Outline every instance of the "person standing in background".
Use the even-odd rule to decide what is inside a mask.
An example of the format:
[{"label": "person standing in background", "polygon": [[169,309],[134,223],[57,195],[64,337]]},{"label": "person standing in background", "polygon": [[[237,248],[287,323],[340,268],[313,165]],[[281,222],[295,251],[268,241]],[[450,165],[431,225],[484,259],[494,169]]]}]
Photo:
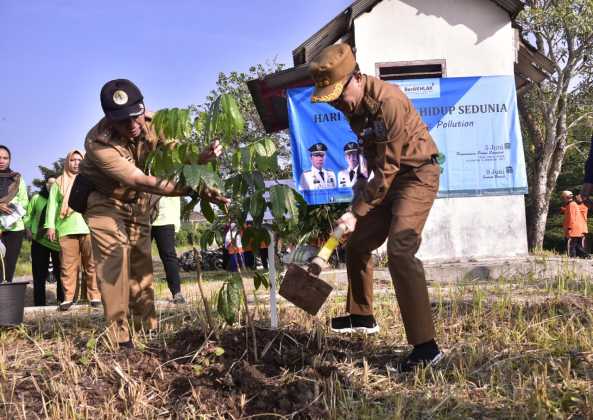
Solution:
[{"label": "person standing in background", "polygon": [[56,181],[56,177],[48,177],[46,182],[38,193],[32,196],[27,209],[27,214],[24,221],[26,229],[27,238],[31,240],[31,259],[34,294],[34,306],[46,306],[46,283],[49,273],[50,258],[53,265],[55,273],[57,289],[57,298],[58,304],[64,300],[64,294],[59,272],[60,262],[60,246],[58,241],[50,241],[46,236],[47,230],[44,228],[49,192]]},{"label": "person standing in background", "polygon": [[23,219],[25,215],[28,204],[28,196],[25,182],[20,174],[11,170],[11,153],[7,146],[0,145],[0,239],[6,249],[2,268],[0,268],[0,282],[12,282],[25,231],[24,223]]},{"label": "person standing in background", "polygon": [[81,299],[88,299],[92,307],[101,307],[101,295],[98,288],[94,261],[92,255],[91,241],[89,229],[81,214],[71,209],[68,205],[72,185],[76,176],[79,172],[79,165],[84,156],[80,150],[72,150],[68,154],[64,163],[64,170],[62,175],[58,177],[50,192],[47,208],[45,223],[48,239],[52,241],[59,240],[61,251],[61,278],[64,289],[64,299],[57,308],[61,311],[67,311],[74,304],[77,287],[79,270],[82,266],[83,277],[82,281],[86,286],[86,297],[81,291]]},{"label": "person standing in background", "polygon": [[583,219],[583,236],[581,242],[577,246],[577,256],[580,258],[589,258],[589,254],[586,250],[586,243],[585,243],[588,232],[588,208],[583,199],[580,193],[575,196],[575,202],[577,203],[578,207],[581,212]]},{"label": "person standing in background", "polygon": [[229,258],[228,271],[232,272],[236,272],[240,270],[245,269],[245,263],[243,253],[243,248],[241,235],[237,228],[235,223],[231,223],[228,230],[225,235],[224,245],[228,252]]},{"label": "person standing in background", "polygon": [[586,228],[586,222],[578,205],[575,201],[571,191],[564,191],[560,194],[565,206],[560,209],[564,216],[564,220],[563,224],[566,243],[567,253],[569,257],[577,257],[577,248],[582,242]]},{"label": "person standing in background", "polygon": [[175,234],[180,230],[181,208],[181,197],[163,197],[159,199],[158,211],[158,215],[152,224],[151,229],[151,237],[156,243],[160,258],[164,266],[168,287],[172,295],[172,302],[178,304],[187,303],[181,291],[179,267],[175,246]]}]

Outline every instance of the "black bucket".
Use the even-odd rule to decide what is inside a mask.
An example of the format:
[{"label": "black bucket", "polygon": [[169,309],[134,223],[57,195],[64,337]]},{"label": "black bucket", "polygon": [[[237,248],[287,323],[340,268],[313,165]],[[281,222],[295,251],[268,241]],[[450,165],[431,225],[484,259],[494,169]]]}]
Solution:
[{"label": "black bucket", "polygon": [[21,324],[23,322],[24,312],[25,292],[29,281],[16,281],[11,283],[0,283],[0,326],[12,326]]}]

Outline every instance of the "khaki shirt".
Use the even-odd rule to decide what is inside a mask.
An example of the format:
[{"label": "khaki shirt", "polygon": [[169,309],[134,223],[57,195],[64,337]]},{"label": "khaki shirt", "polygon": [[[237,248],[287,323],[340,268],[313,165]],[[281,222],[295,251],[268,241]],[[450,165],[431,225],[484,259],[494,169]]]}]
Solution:
[{"label": "khaki shirt", "polygon": [[104,117],[100,122],[91,129],[87,135],[85,141],[86,156],[80,165],[80,173],[89,178],[99,192],[125,202],[132,202],[146,194],[134,190],[125,184],[130,178],[137,168],[144,169],[149,152],[153,150],[159,141],[151,125],[150,119],[146,117],[146,128],[138,139],[129,139],[119,136],[109,125]]},{"label": "khaki shirt", "polygon": [[363,154],[367,161],[369,173],[373,172],[374,177],[363,185],[355,186],[355,196],[353,200],[352,210],[356,216],[363,216],[383,201],[401,166],[418,167],[430,160],[432,156],[438,154],[437,146],[430,135],[426,126],[408,98],[399,87],[364,74],[364,96],[358,110],[350,119],[350,126],[357,135],[363,147]]}]

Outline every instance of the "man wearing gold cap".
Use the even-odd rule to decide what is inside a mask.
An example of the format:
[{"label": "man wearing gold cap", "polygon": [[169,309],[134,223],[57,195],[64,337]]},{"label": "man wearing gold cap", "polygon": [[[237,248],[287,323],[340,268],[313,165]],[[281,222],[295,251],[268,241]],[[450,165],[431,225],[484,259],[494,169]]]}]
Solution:
[{"label": "man wearing gold cap", "polygon": [[388,262],[408,341],[414,348],[404,361],[386,366],[390,369],[401,372],[413,370],[417,366],[435,365],[443,356],[435,340],[435,332],[422,262],[415,257],[421,241],[421,233],[438,191],[440,170],[436,160],[438,149],[421,118],[406,95],[396,86],[360,73],[351,47],[345,43],[326,47],[309,65],[310,74],[316,84],[311,102],[326,102],[344,113],[358,138],[372,178],[368,180],[361,178],[355,184],[351,210],[343,215],[335,224],[344,223],[352,233],[346,246],[349,287],[346,311],[349,315],[332,319],[332,331],[377,333],[379,328],[373,315],[373,269],[371,253],[387,239]]}]

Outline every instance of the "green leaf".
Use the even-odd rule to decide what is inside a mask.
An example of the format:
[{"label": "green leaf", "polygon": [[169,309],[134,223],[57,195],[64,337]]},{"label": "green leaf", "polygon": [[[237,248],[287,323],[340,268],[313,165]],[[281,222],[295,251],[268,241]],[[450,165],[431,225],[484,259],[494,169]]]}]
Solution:
[{"label": "green leaf", "polygon": [[285,216],[296,222],[298,221],[299,211],[298,203],[300,202],[298,195],[294,190],[286,185],[275,185],[270,188],[270,206],[272,213],[276,219],[283,219]]},{"label": "green leaf", "polygon": [[249,211],[254,220],[254,221],[258,221],[261,223],[260,219],[262,219],[264,214],[266,203],[262,192],[258,192],[251,196],[250,203]]},{"label": "green leaf", "polygon": [[86,346],[87,350],[91,351],[95,350],[97,342],[97,340],[93,337],[87,341]]},{"label": "green leaf", "polygon": [[266,275],[259,272],[255,272],[254,275],[254,285],[256,289],[257,290],[258,290],[260,286],[264,286],[265,289],[269,289],[269,283]]},{"label": "green leaf", "polygon": [[206,112],[200,112],[194,121],[194,127],[199,134],[203,134],[206,124],[208,117],[208,113]]},{"label": "green leaf", "polygon": [[166,115],[166,120],[164,125],[165,133],[166,138],[171,139],[176,139],[176,129],[178,117],[177,108],[168,109],[168,113]]},{"label": "green leaf", "polygon": [[168,109],[162,109],[162,110],[157,111],[152,120],[152,124],[156,132],[159,136],[164,136],[164,122],[165,122],[168,111]]},{"label": "green leaf", "polygon": [[185,165],[183,169],[183,174],[185,178],[186,184],[193,189],[197,189],[202,181],[202,176],[204,172],[204,169],[202,165],[193,164],[191,165]]},{"label": "green leaf", "polygon": [[215,214],[211,206],[209,201],[203,199],[201,200],[200,201],[200,205],[201,211],[204,216],[208,222],[213,223],[215,219]]},{"label": "green leaf", "polygon": [[221,113],[220,114],[222,121],[220,122],[223,133],[223,139],[227,142],[234,138],[239,136],[243,133],[245,122],[234,97],[229,94],[223,94],[220,98]]},{"label": "green leaf", "polygon": [[204,169],[202,173],[202,180],[208,187],[222,189],[222,180],[218,174],[214,170],[210,163],[206,165],[201,165]]},{"label": "green leaf", "polygon": [[241,279],[238,275],[234,275],[225,282],[218,295],[217,311],[229,325],[233,324],[236,320],[236,315],[240,307],[242,300],[242,292]]},{"label": "green leaf", "polygon": [[176,147],[169,151],[171,160],[174,165],[182,165],[182,160],[179,147]]},{"label": "green leaf", "polygon": [[209,245],[208,244],[208,239],[205,233],[200,236],[200,246],[202,250],[207,250]]},{"label": "green leaf", "polygon": [[233,193],[236,195],[245,195],[247,192],[249,187],[250,175],[247,173],[243,173],[245,174],[241,174],[237,175],[237,179],[236,184],[233,188]]},{"label": "green leaf", "polygon": [[215,233],[215,241],[218,246],[223,246],[224,244],[224,239],[221,231],[220,230],[216,230]]},{"label": "green leaf", "polygon": [[178,109],[177,114],[176,137],[174,138],[181,139],[185,139],[190,136],[191,131],[190,108],[186,108],[184,109]]},{"label": "green leaf", "polygon": [[273,141],[269,138],[264,138],[263,140],[259,141],[254,144],[255,151],[257,155],[262,157],[269,158],[273,156],[276,152],[276,147]]},{"label": "green leaf", "polygon": [[240,149],[242,157],[242,165],[245,171],[249,171],[252,169],[253,165],[253,157],[255,153],[255,152],[254,148],[250,146],[251,147],[245,147],[241,149]]},{"label": "green leaf", "polygon": [[275,185],[270,188],[270,208],[274,218],[279,219],[283,218],[286,210],[285,203],[284,191],[283,190],[282,185]]},{"label": "green leaf", "polygon": [[230,310],[229,306],[227,288],[228,290],[228,283],[224,283],[218,294],[217,307],[217,311],[220,316],[230,325],[234,323],[235,321],[234,313]]},{"label": "green leaf", "polygon": [[233,153],[232,158],[232,165],[236,170],[240,169],[241,165],[241,159],[242,155],[240,150],[237,150]]},{"label": "green leaf", "polygon": [[216,347],[213,352],[215,355],[219,357],[223,355],[225,352],[224,348],[220,347]]},{"label": "green leaf", "polygon": [[294,190],[289,187],[285,186],[284,192],[285,196],[285,204],[290,220],[298,220],[298,210],[297,201],[295,195]]},{"label": "green leaf", "polygon": [[260,171],[278,171],[277,152],[273,156],[269,157],[263,157],[259,155],[255,155],[255,164],[256,168]]},{"label": "green leaf", "polygon": [[262,173],[258,171],[252,173],[253,186],[255,190],[263,191],[265,188],[265,182],[264,177]]}]

